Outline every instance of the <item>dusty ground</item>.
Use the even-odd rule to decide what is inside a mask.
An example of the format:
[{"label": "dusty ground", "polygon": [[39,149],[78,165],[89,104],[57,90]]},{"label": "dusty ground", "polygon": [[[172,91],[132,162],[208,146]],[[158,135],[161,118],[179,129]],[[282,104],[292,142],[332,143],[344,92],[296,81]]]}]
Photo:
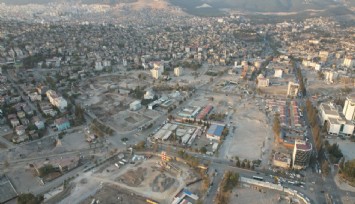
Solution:
[{"label": "dusty ground", "polygon": [[106,185],[106,183],[96,194],[91,196],[82,202],[80,203],[85,204],[89,204],[91,203],[93,199],[98,200],[102,203],[109,204],[118,204],[116,203],[125,204],[132,204],[130,203],[139,204],[145,204],[146,198],[142,197],[138,195],[133,195],[129,192],[123,189],[111,184]]},{"label": "dusty ground", "polygon": [[[144,114],[147,112],[152,112],[152,110],[143,110],[143,109],[137,112],[128,111],[128,110],[120,112],[117,114],[113,115],[110,117],[106,117],[104,120],[107,124],[114,128],[118,131],[129,131],[134,129],[154,119]],[[155,118],[156,117],[160,116],[157,114],[155,114]],[[152,115],[151,113],[148,114]]]},{"label": "dusty ground", "polygon": [[[190,168],[181,163],[174,163],[182,170],[181,174],[166,171],[162,172],[156,166],[156,162],[161,160],[157,158],[153,158],[148,160],[142,161],[135,164],[127,164],[118,168],[113,164],[109,165],[101,171],[88,172],[75,179],[76,187],[71,193],[72,194],[60,203],[79,203],[82,201],[85,203],[91,202],[93,198],[98,199],[99,197],[100,203],[120,203],[116,197],[120,197],[122,203],[141,203],[142,199],[140,198],[149,198],[157,201],[160,203],[170,203],[175,195],[189,182],[197,178],[190,175],[195,175]],[[132,200],[131,193],[136,200]],[[84,180],[87,182],[80,182]]]},{"label": "dusty ground", "polygon": [[348,184],[342,179],[338,176],[336,176],[335,175],[334,180],[337,186],[341,189],[345,191],[348,191],[355,192],[355,187],[353,187]]},{"label": "dusty ground", "polygon": [[241,187],[243,188],[238,188],[233,191],[231,195],[230,202],[231,203],[242,204],[246,203],[251,204],[257,204],[261,203],[266,204],[273,204],[277,203],[284,204],[288,203],[286,199],[282,199],[279,201],[280,192],[267,189],[262,189],[261,191],[246,187]]}]

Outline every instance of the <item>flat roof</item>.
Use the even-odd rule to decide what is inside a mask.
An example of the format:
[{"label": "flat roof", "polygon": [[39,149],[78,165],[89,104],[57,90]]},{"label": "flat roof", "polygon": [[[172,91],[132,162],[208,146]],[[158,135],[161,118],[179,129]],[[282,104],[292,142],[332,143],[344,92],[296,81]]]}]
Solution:
[{"label": "flat roof", "polygon": [[215,124],[213,124],[208,130],[207,134],[213,135],[216,136],[222,136],[222,133],[224,129],[224,126]]}]

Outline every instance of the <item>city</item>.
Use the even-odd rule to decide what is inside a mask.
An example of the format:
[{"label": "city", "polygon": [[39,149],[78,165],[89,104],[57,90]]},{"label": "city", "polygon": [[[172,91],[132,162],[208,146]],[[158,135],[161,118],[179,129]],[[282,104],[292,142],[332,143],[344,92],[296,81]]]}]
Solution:
[{"label": "city", "polygon": [[217,8],[218,1],[192,3],[163,0],[83,1],[50,1],[0,0],[0,203],[69,203],[200,204],[251,203],[350,204],[355,203],[355,62],[355,2],[339,1],[320,4],[318,0],[297,2],[286,11],[285,5],[273,4],[248,9],[251,5],[245,3],[245,10],[239,10],[239,0],[233,5],[221,0],[219,5],[230,7]]}]

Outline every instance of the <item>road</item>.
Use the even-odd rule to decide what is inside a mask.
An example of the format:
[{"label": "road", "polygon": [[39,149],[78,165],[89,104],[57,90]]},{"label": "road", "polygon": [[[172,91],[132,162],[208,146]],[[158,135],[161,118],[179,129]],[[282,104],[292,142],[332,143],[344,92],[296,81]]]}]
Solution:
[{"label": "road", "polygon": [[[341,197],[343,196],[350,195],[355,196],[355,193],[343,191],[339,189],[335,183],[334,178],[337,172],[333,167],[331,172],[328,176],[322,177],[324,176],[318,173],[317,174],[317,170],[321,168],[320,165],[324,159],[326,159],[324,152],[320,151],[319,153],[315,152],[310,162],[311,171],[308,174],[306,178],[316,183],[312,185],[309,183],[307,184],[313,186],[315,190],[314,195],[318,203],[326,203],[326,198],[325,193],[329,193],[330,197],[331,197],[334,204],[342,204]],[[309,141],[315,149],[315,142],[312,134],[312,130],[310,127],[310,123],[308,117],[306,106],[306,101],[308,98],[308,96],[303,96],[305,97],[297,99],[297,100],[301,107],[303,107],[303,117],[307,128],[307,133],[306,137],[310,140]],[[301,69],[299,64],[297,61],[295,69]],[[297,78],[297,71],[294,72]],[[307,88],[305,83],[306,90]]]}]

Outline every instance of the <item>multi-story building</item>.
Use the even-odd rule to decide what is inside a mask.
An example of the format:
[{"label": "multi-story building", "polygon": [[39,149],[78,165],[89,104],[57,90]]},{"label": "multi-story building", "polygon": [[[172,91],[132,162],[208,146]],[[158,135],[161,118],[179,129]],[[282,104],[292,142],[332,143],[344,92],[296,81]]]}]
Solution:
[{"label": "multi-story building", "polygon": [[302,169],[306,168],[309,164],[312,152],[312,145],[309,143],[305,141],[301,140],[296,140],[295,143],[292,158],[292,165],[293,169]]},{"label": "multi-story building", "polygon": [[343,65],[350,68],[351,67],[355,64],[355,60],[350,57],[346,57],[344,60]]},{"label": "multi-story building", "polygon": [[287,96],[294,97],[296,97],[299,91],[299,84],[297,83],[291,82],[290,81],[288,85]]},{"label": "multi-story building", "polygon": [[67,102],[63,97],[59,96],[56,92],[52,90],[48,90],[46,93],[47,96],[51,104],[56,107],[60,109],[61,110],[65,109],[67,106]]},{"label": "multi-story building", "polygon": [[282,78],[283,74],[283,70],[281,69],[275,69],[274,77],[278,78]]},{"label": "multi-story building", "polygon": [[347,120],[355,120],[355,94],[351,94],[347,96],[346,100],[344,105],[343,112],[344,115]]},{"label": "multi-story building", "polygon": [[159,79],[161,75],[164,71],[164,66],[163,62],[157,61],[159,62],[154,62],[153,65],[153,69],[151,69],[152,77],[155,79]]},{"label": "multi-story building", "polygon": [[179,76],[181,76],[182,72],[182,68],[181,67],[177,67],[175,68],[174,69],[174,75],[178,77]]},{"label": "multi-story building", "polygon": [[327,130],[328,134],[338,135],[339,134],[352,135],[354,131],[354,124],[352,123],[343,116],[340,115],[337,108],[335,107],[333,103],[321,103],[319,107],[319,114],[321,122],[322,125],[326,125]]},{"label": "multi-story building", "polygon": [[151,72],[153,78],[155,79],[159,79],[161,75],[161,73],[159,69],[152,69]]}]

